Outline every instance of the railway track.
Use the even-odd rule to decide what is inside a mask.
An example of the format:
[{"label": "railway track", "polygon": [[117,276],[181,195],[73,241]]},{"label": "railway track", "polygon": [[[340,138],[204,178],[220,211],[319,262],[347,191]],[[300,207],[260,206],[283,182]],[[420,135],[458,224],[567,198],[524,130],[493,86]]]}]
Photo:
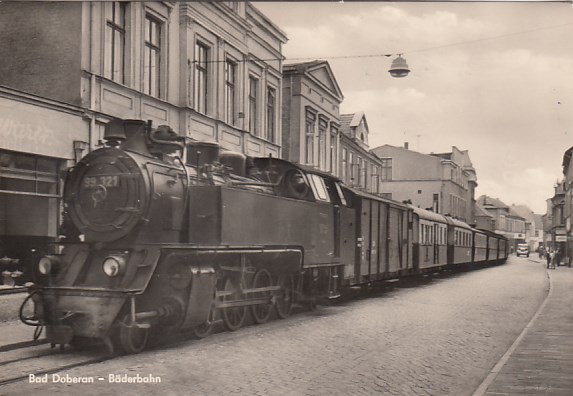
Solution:
[{"label": "railway track", "polygon": [[0,295],[4,295],[15,294],[23,293],[27,291],[27,288],[25,287],[11,287],[7,288],[3,287],[0,287]]},{"label": "railway track", "polygon": [[48,374],[54,374],[66,370],[91,364],[102,362],[113,358],[107,351],[92,349],[83,351],[79,351],[70,347],[62,348],[53,348],[44,340],[32,341],[20,342],[0,347],[0,387],[11,383],[28,380],[33,374],[36,378]]}]

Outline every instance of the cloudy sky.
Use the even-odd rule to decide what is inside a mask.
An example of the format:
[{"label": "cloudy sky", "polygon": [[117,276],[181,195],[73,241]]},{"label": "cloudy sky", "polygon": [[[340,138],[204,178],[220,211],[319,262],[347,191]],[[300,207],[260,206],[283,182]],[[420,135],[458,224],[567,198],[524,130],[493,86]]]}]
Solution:
[{"label": "cloudy sky", "polygon": [[[563,177],[561,165],[564,151],[573,146],[573,7],[570,3],[492,2],[347,2],[341,3],[291,2],[254,4],[288,35],[289,40],[283,50],[286,59],[305,58],[328,60],[344,95],[340,113],[364,111],[369,125],[371,149],[383,144],[400,146],[409,141],[410,149],[426,153],[451,151],[452,146],[468,151],[478,176],[477,196],[485,194],[498,198],[507,203],[528,205],[535,213],[546,213],[546,199],[552,196],[554,183]],[[363,57],[371,55],[401,53],[407,61],[412,73],[407,78],[392,78],[387,71],[394,57]]]}]

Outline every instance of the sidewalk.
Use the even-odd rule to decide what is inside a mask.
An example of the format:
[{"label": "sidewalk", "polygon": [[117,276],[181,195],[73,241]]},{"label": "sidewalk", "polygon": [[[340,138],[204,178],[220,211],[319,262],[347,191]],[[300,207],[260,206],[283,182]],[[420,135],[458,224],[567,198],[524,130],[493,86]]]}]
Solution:
[{"label": "sidewalk", "polygon": [[[573,395],[573,268],[561,266],[554,270],[549,268],[547,272],[550,279],[550,290],[547,298],[524,331],[500,361],[492,370],[490,374],[474,394],[474,396],[487,395],[491,396],[508,395]],[[545,261],[534,259],[541,265],[545,266]]]}]

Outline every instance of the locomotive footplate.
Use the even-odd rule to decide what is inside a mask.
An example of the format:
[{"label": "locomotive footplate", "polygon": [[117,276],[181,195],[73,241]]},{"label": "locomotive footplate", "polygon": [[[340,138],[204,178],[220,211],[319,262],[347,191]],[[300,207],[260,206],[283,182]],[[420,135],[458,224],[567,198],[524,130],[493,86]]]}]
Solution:
[{"label": "locomotive footplate", "polygon": [[104,339],[108,334],[118,314],[124,305],[128,297],[128,291],[115,291],[91,289],[53,288],[47,289],[37,288],[33,298],[35,309],[35,315],[39,320],[38,325],[46,326],[46,337],[52,344],[67,344],[76,336],[89,338]]}]

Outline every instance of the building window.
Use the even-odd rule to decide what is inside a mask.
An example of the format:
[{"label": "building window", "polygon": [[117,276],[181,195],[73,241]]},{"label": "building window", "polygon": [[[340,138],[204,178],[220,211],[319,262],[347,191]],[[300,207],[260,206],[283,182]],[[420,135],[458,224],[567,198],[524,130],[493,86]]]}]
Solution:
[{"label": "building window", "polygon": [[357,183],[360,188],[367,188],[366,179],[366,174],[367,170],[366,167],[367,163],[362,157],[358,156],[357,157]]},{"label": "building window", "polygon": [[391,181],[392,179],[392,158],[382,158],[381,161],[381,176],[380,174],[381,181]]},{"label": "building window", "polygon": [[432,209],[435,213],[439,213],[439,194],[435,194],[437,193],[433,194],[433,198]]},{"label": "building window", "polygon": [[348,176],[350,185],[354,186],[355,184],[355,174],[354,153],[350,151],[348,153],[349,174]]},{"label": "building window", "polygon": [[194,104],[195,110],[203,114],[207,114],[208,92],[208,67],[209,47],[199,42],[197,42],[195,46],[195,65],[194,88]]},{"label": "building window", "polygon": [[326,161],[326,138],[328,123],[326,119],[321,116],[319,119],[319,125],[318,130],[319,128],[318,151],[318,168],[322,170],[325,165]]},{"label": "building window", "polygon": [[347,182],[347,169],[348,165],[347,160],[347,149],[345,148],[342,149],[341,169],[341,179],[345,182]]},{"label": "building window", "polygon": [[329,165],[328,170],[332,173],[335,168],[336,156],[336,140],[338,132],[338,131],[337,127],[331,124],[330,133],[330,146],[329,161]]},{"label": "building window", "polygon": [[276,136],[276,90],[270,87],[267,87],[267,91],[266,118],[267,126],[266,131],[267,135],[267,139],[272,142],[275,142]]},{"label": "building window", "polygon": [[237,64],[230,60],[225,61],[225,120],[229,125],[234,125],[235,118],[236,82]]},{"label": "building window", "polygon": [[59,162],[54,159],[43,157],[0,151],[0,193],[8,193],[26,195],[36,195],[57,198],[59,191],[58,178]]},{"label": "building window", "polygon": [[123,85],[124,82],[125,66],[125,17],[126,3],[120,2],[114,2],[105,6],[106,19],[105,36],[104,76]]},{"label": "building window", "polygon": [[160,76],[161,70],[160,66],[161,62],[161,22],[154,18],[146,14],[145,23],[145,39],[144,62],[143,85],[143,92],[146,94],[157,97],[161,96],[160,87]]},{"label": "building window", "polygon": [[311,112],[307,110],[306,115],[305,125],[306,145],[306,164],[312,165],[314,162],[314,146],[315,132],[316,114]]},{"label": "building window", "polygon": [[379,174],[379,167],[375,165],[373,165],[372,170],[372,177],[371,175],[372,181],[372,192],[377,193],[381,192],[380,191]]},{"label": "building window", "polygon": [[257,129],[258,119],[257,115],[258,113],[257,109],[259,80],[251,75],[249,78],[249,111],[248,130],[253,134],[257,135]]}]

